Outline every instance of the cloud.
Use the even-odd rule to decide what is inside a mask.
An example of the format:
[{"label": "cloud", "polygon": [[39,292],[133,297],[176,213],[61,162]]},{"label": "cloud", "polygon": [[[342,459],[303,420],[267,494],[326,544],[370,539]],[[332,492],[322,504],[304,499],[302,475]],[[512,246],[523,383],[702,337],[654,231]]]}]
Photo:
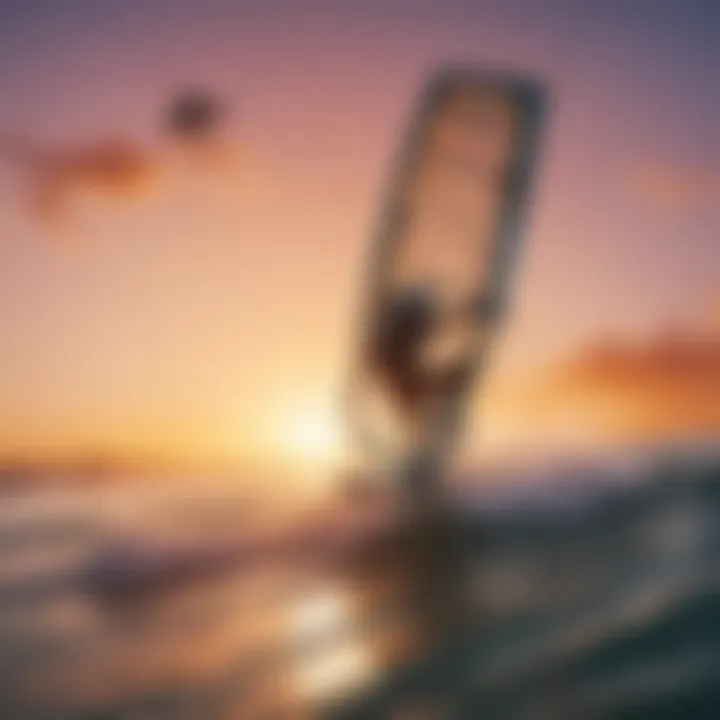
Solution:
[{"label": "cloud", "polygon": [[584,347],[551,366],[538,370],[523,378],[498,378],[498,382],[489,388],[488,424],[491,436],[496,435],[502,442],[544,444],[660,441],[720,437],[720,329],[683,329],[659,334],[643,342],[630,343],[614,339]]},{"label": "cloud", "polygon": [[9,164],[27,179],[29,212],[37,220],[61,221],[67,218],[72,201],[79,196],[91,196],[95,198],[127,202],[147,195],[174,176],[185,175],[201,178],[212,176],[225,177],[239,165],[238,149],[223,135],[209,133],[203,136],[173,137],[165,144],[157,148],[149,149],[134,141],[121,138],[110,138],[81,145],[75,148],[47,149],[24,138],[0,133],[0,160]]},{"label": "cloud", "polygon": [[709,168],[663,160],[638,162],[628,171],[627,182],[632,194],[643,203],[654,208],[674,212],[692,210],[720,202],[720,177]]},{"label": "cloud", "polygon": [[720,334],[720,292],[717,292],[710,297],[707,303],[704,324],[712,331]]},{"label": "cloud", "polygon": [[550,419],[554,416],[576,419],[580,423],[583,417],[601,435],[614,439],[645,440],[691,437],[720,436],[720,335],[696,334],[681,331],[664,333],[642,344],[631,345],[618,342],[607,342],[587,348],[552,369],[542,378],[535,397],[536,411]]},{"label": "cloud", "polygon": [[146,193],[155,184],[161,168],[157,157],[137,143],[120,138],[111,138],[80,145],[74,148],[48,148],[37,142],[19,135],[0,133],[0,161],[12,168],[19,177],[25,179],[28,190],[28,204],[31,214],[37,219],[57,220],[65,215],[69,201],[75,196],[82,193],[118,199],[124,199]]},{"label": "cloud", "polygon": [[32,211],[42,218],[55,218],[61,215],[68,200],[75,194],[85,192],[112,198],[125,198],[146,194],[157,180],[159,169],[157,161],[146,151],[139,146],[122,140],[108,140],[75,151],[49,156],[38,167],[32,195]]}]

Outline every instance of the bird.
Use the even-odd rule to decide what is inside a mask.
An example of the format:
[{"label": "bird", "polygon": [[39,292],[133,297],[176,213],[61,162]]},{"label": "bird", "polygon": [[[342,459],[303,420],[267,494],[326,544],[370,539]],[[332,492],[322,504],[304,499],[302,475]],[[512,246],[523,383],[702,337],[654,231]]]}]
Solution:
[{"label": "bird", "polygon": [[209,92],[197,89],[191,89],[178,92],[168,106],[166,117],[166,129],[172,135],[179,138],[189,139],[205,137],[217,130],[224,116],[224,109],[218,98]]}]

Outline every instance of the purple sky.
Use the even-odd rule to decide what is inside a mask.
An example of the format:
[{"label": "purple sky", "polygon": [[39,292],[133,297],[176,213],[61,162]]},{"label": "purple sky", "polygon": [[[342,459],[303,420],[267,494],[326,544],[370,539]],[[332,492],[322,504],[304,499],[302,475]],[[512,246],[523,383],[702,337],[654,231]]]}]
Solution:
[{"label": "purple sky", "polygon": [[59,249],[30,215],[16,174],[0,163],[0,399],[0,452],[83,450],[235,457],[287,440],[295,415],[317,417],[318,431],[345,364],[362,263],[382,180],[409,102],[428,69],[444,59],[461,59],[525,70],[545,81],[555,97],[526,248],[522,258],[512,323],[497,357],[498,373],[525,371],[601,337],[635,337],[701,317],[718,300],[720,261],[718,189],[720,174],[720,4],[711,0],[575,0],[254,2],[0,0],[0,131],[18,132],[59,147],[83,144],[116,132],[154,147],[161,110],[175,89],[192,83],[211,88],[232,104],[230,130],[253,159],[250,179],[266,203],[260,211],[215,198],[190,201],[177,190],[118,209],[89,208],[79,223],[79,246]]}]

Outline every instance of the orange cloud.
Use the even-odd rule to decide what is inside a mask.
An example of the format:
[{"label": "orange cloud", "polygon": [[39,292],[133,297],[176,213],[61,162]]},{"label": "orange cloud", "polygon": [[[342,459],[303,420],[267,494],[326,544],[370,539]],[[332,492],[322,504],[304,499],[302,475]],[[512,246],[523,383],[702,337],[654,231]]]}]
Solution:
[{"label": "orange cloud", "polygon": [[639,200],[652,207],[675,212],[688,210],[720,202],[720,178],[708,168],[662,160],[638,163],[628,173],[628,184],[630,189]]},{"label": "orange cloud", "polygon": [[708,300],[705,323],[707,327],[720,334],[720,291]]},{"label": "orange cloud", "polygon": [[170,143],[160,150],[152,151],[133,141],[121,138],[110,138],[67,149],[47,149],[24,138],[0,133],[0,160],[9,163],[28,178],[30,211],[36,219],[54,221],[64,219],[71,200],[80,195],[87,195],[125,201],[145,195],[173,173],[189,172],[193,175],[219,174],[234,168],[238,162],[236,150],[226,138],[216,133],[187,137],[170,137]]},{"label": "orange cloud", "polygon": [[569,437],[607,441],[644,441],[720,437],[720,334],[683,331],[662,333],[644,343],[633,344],[611,341],[585,348],[563,362],[538,374],[526,382],[495,390],[493,408],[506,424],[514,425],[523,439],[548,438],[555,440]]},{"label": "orange cloud", "polygon": [[87,192],[108,197],[123,198],[145,193],[157,178],[159,167],[157,159],[149,152],[136,143],[118,138],[111,138],[68,149],[49,149],[24,137],[0,133],[0,160],[11,165],[28,180],[30,209],[33,215],[40,219],[57,219],[63,216],[68,202],[76,193]]},{"label": "orange cloud", "polygon": [[47,158],[39,169],[33,199],[33,211],[41,217],[55,217],[60,214],[65,203],[70,195],[86,191],[111,197],[127,197],[145,193],[158,177],[158,166],[154,158],[140,147],[122,140],[109,140],[78,150]]}]

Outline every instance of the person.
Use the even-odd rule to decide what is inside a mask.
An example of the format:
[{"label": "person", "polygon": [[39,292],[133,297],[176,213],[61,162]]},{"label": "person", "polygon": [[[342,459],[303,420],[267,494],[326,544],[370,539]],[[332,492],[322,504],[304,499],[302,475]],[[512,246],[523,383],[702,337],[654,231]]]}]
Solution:
[{"label": "person", "polygon": [[[388,296],[381,304],[378,323],[370,344],[370,365],[384,379],[389,391],[407,419],[417,419],[427,404],[444,396],[461,390],[468,376],[472,359],[468,352],[459,352],[445,362],[438,364],[428,362],[425,350],[442,329],[442,323],[449,320],[440,316],[439,303],[430,290],[422,287],[412,287]],[[459,318],[466,325],[470,335],[474,318]]]}]

